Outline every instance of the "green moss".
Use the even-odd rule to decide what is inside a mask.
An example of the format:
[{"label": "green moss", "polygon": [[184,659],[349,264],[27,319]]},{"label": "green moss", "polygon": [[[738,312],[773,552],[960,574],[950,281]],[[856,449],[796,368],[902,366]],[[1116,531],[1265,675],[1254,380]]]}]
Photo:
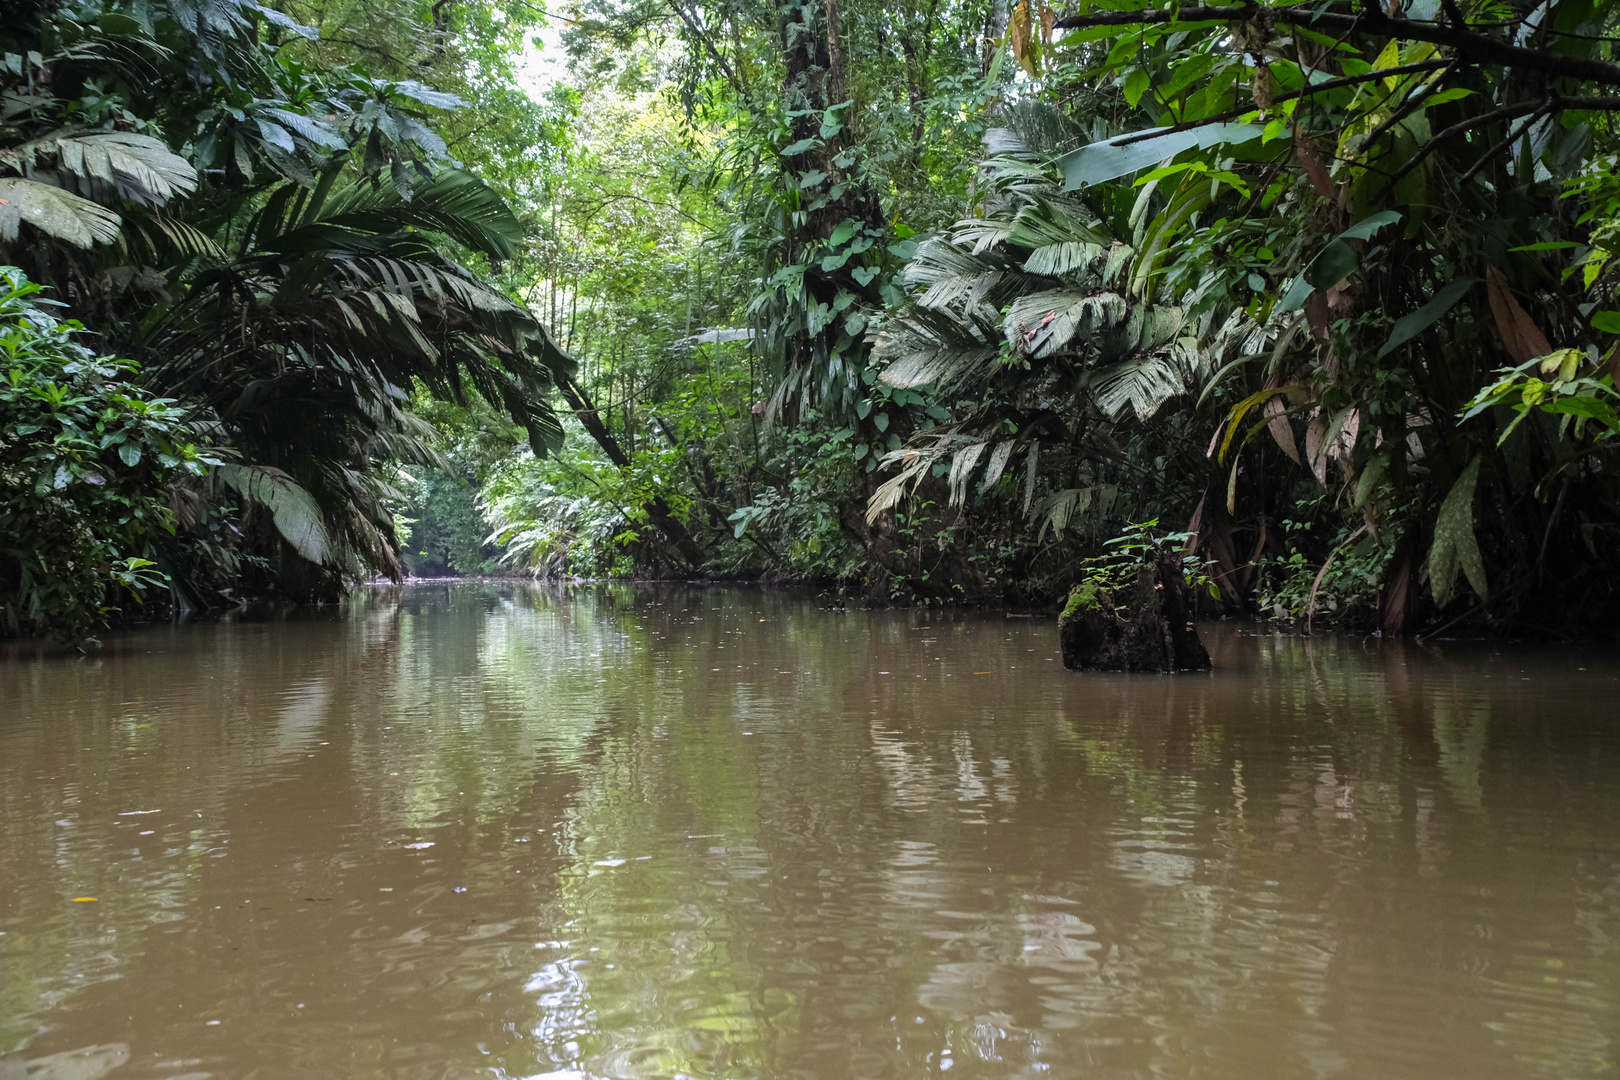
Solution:
[{"label": "green moss", "polygon": [[1098,584],[1094,579],[1089,579],[1073,587],[1064,609],[1059,618],[1059,626],[1063,625],[1082,614],[1102,610],[1103,605]]}]

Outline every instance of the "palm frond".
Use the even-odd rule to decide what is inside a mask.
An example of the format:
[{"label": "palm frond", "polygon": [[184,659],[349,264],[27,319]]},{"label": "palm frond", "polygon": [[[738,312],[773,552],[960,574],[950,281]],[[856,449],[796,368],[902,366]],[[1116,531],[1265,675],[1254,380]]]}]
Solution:
[{"label": "palm frond", "polygon": [[194,167],[153,136],[115,131],[56,136],[51,140],[62,169],[75,177],[91,197],[104,199],[123,198],[156,207],[195,190],[198,178]]},{"label": "palm frond", "polygon": [[1010,344],[1033,357],[1046,359],[1071,347],[1077,338],[1086,339],[1117,327],[1131,309],[1124,297],[1114,292],[1077,288],[1049,290],[1021,296],[1010,305],[1006,317],[1006,334]]},{"label": "palm frond", "polygon": [[52,237],[81,248],[89,248],[98,243],[109,243],[117,238],[122,220],[119,215],[97,203],[55,186],[30,179],[8,177],[0,179],[0,241],[11,242],[18,239],[21,222],[26,222]]},{"label": "palm frond", "polygon": [[280,535],[304,558],[317,565],[328,565],[335,552],[321,507],[307,490],[281,469],[269,466],[227,463],[214,466],[213,478],[238,492],[244,498],[268,510]]},{"label": "palm frond", "polygon": [[336,200],[320,218],[325,224],[362,233],[388,234],[409,226],[446,234],[464,246],[498,259],[511,258],[522,238],[522,227],[505,200],[474,175],[449,168],[434,175],[432,179],[415,187],[408,201],[393,187],[360,185]]},{"label": "palm frond", "polygon": [[1171,356],[1165,352],[1141,352],[1121,361],[1098,369],[1093,376],[1094,398],[1099,408],[1112,418],[1117,418],[1128,405],[1139,419],[1147,420],[1170,398],[1186,390],[1184,381]]}]

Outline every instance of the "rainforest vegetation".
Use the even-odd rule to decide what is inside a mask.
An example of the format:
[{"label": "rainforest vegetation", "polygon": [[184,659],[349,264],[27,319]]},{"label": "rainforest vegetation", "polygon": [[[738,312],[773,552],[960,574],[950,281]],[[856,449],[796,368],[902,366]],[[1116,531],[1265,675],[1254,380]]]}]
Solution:
[{"label": "rainforest vegetation", "polygon": [[1609,625],[1620,606],[1620,439],[1615,251],[1620,250],[1619,5],[1608,0],[1369,0],[1197,7],[1125,1],[912,0],[19,0],[0,32],[0,627],[73,639],[112,621],[275,598],[327,601],[378,575],[666,576],[809,581],[877,602],[1051,604],[1116,565],[1121,550],[1175,545],[1211,613],[1361,630],[1572,635]]}]

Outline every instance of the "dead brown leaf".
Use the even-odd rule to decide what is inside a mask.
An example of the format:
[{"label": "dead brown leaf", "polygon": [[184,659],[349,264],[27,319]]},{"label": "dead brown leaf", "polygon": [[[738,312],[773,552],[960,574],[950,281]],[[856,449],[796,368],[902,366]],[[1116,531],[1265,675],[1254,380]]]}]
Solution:
[{"label": "dead brown leaf", "polygon": [[1192,515],[1185,531],[1190,535],[1184,550],[1183,557],[1188,558],[1195,554],[1202,538],[1200,532],[1205,504],[1207,500],[1207,493],[1200,500]]},{"label": "dead brown leaf", "polygon": [[1307,132],[1305,124],[1297,124],[1295,128],[1294,144],[1297,158],[1317,192],[1325,199],[1336,202],[1340,194],[1328,169],[1321,160]]},{"label": "dead brown leaf", "polygon": [[1487,278],[1489,302],[1505,348],[1516,362],[1523,363],[1553,351],[1550,343],[1513,295],[1504,276],[1494,265],[1487,265]]},{"label": "dead brown leaf", "polygon": [[1409,600],[1412,589],[1412,578],[1413,564],[1409,553],[1402,555],[1396,569],[1384,591],[1383,599],[1382,628],[1384,633],[1391,635],[1400,635],[1406,626]]},{"label": "dead brown leaf", "polygon": [[1281,450],[1293,461],[1297,464],[1301,463],[1300,455],[1281,394],[1267,399],[1263,407],[1265,416],[1269,417],[1268,429]]},{"label": "dead brown leaf", "polygon": [[1319,483],[1326,484],[1327,457],[1324,446],[1329,421],[1327,415],[1319,410],[1308,423],[1306,434],[1306,456],[1309,466]]},{"label": "dead brown leaf", "polygon": [[1356,408],[1344,420],[1329,452],[1335,457],[1347,463],[1349,462],[1358,438],[1361,419],[1360,408]]}]

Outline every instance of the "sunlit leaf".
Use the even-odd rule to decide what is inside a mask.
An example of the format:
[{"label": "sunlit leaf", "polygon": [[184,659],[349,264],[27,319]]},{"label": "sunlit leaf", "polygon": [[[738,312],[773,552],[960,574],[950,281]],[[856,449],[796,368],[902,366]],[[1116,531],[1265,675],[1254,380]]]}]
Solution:
[{"label": "sunlit leaf", "polygon": [[108,243],[117,238],[121,223],[119,215],[96,203],[54,186],[23,178],[0,178],[0,240],[9,242],[18,239],[20,223],[26,222],[55,238],[81,248],[90,248],[96,243]]}]

